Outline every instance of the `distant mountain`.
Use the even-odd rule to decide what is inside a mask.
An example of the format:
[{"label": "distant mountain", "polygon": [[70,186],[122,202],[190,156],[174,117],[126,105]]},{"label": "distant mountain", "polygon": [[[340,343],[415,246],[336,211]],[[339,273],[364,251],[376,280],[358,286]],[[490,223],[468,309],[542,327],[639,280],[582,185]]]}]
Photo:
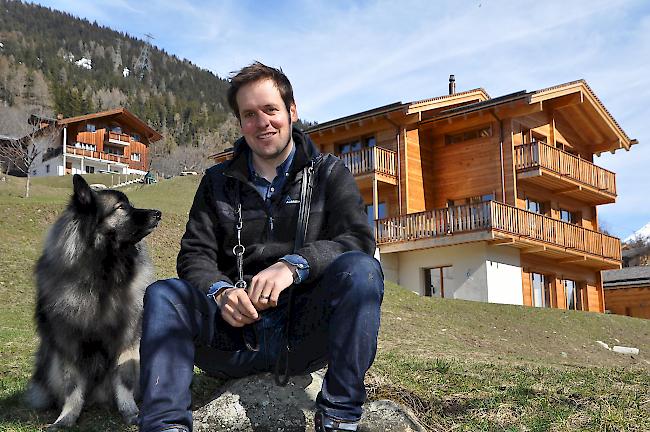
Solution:
[{"label": "distant mountain", "polygon": [[646,242],[650,242],[650,222],[623,240],[624,243],[633,242],[637,240],[645,240]]}]

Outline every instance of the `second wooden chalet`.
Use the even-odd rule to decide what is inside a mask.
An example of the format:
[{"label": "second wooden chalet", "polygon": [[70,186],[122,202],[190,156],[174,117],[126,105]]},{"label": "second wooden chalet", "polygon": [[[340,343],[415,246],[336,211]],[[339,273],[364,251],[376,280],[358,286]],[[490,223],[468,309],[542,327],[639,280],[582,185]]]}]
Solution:
[{"label": "second wooden chalet", "polygon": [[57,119],[48,119],[33,117],[30,122],[39,123],[41,127],[50,126],[56,131],[57,137],[49,142],[49,148],[44,152],[43,157],[35,161],[32,174],[36,176],[44,176],[106,172],[122,174],[146,174],[149,169],[149,148],[152,143],[161,139],[162,135],[123,107],[110,110],[76,117]]},{"label": "second wooden chalet", "polygon": [[[629,138],[583,79],[531,92],[521,91],[492,99],[482,88],[457,93],[452,76],[448,95],[407,103],[395,103],[316,125],[306,130],[321,151],[337,154],[353,172],[365,201],[370,223],[374,228],[385,278],[426,296],[603,312],[605,308],[601,270],[621,268],[621,240],[599,231],[597,206],[616,202],[616,174],[594,164],[594,155],[629,148],[637,141]],[[214,157],[223,160],[225,153]]]}]

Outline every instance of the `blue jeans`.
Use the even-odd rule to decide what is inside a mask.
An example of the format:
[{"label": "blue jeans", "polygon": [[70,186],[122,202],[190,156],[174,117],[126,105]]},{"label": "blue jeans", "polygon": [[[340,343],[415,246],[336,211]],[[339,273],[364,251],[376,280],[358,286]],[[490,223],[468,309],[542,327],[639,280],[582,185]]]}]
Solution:
[{"label": "blue jeans", "polygon": [[[140,349],[142,402],[140,412],[140,432],[162,431],[175,426],[192,430],[190,385],[192,381],[194,363],[209,374],[220,377],[237,378],[273,370],[283,342],[287,300],[284,291],[277,307],[263,311],[260,321],[240,329],[230,326],[222,318],[215,302],[201,291],[178,279],[169,279],[156,282],[147,288],[144,301],[143,330]],[[290,324],[290,375],[311,372],[329,363],[322,388],[317,398],[317,405],[327,416],[342,420],[359,421],[366,396],[363,378],[375,358],[384,286],[380,264],[373,258],[361,252],[348,252],[337,258],[327,269],[316,287],[294,287]],[[248,351],[243,338],[256,338],[260,351]]]}]

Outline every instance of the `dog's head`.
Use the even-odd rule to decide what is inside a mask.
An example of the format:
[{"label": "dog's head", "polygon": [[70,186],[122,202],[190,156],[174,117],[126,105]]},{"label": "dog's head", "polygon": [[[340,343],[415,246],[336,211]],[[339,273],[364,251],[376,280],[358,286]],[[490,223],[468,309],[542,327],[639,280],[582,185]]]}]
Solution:
[{"label": "dog's head", "polygon": [[87,234],[92,236],[95,245],[111,246],[115,248],[137,243],[154,230],[161,219],[161,214],[160,210],[140,209],[133,207],[124,193],[113,190],[93,191],[81,175],[73,175],[74,192],[70,204],[70,208],[78,217],[79,222],[84,226]]}]

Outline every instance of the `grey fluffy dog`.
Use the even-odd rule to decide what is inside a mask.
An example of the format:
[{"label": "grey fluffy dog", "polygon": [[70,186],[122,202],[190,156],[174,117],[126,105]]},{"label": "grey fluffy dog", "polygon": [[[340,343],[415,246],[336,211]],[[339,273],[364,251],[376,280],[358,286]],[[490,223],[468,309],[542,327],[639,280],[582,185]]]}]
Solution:
[{"label": "grey fluffy dog", "polygon": [[153,269],[142,240],[157,226],[161,218],[160,211],[134,208],[123,193],[113,190],[93,191],[80,175],[73,177],[74,191],[68,206],[51,228],[46,239],[43,252],[36,266],[37,300],[35,316],[40,342],[36,357],[35,370],[26,395],[27,401],[35,408],[42,409],[56,407],[62,411],[50,428],[74,426],[85,403],[114,401],[126,423],[133,424],[137,421],[138,410],[135,400],[138,392],[139,374],[139,347],[142,307],[144,291],[153,278]]}]

